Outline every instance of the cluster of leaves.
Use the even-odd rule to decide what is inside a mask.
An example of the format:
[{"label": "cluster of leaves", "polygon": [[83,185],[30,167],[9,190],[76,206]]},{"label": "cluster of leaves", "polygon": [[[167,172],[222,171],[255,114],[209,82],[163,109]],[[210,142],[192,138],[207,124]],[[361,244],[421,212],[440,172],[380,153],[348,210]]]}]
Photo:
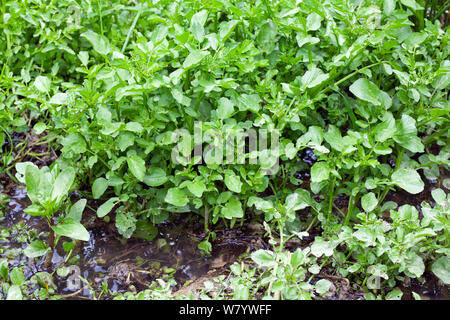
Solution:
[{"label": "cluster of leaves", "polygon": [[[408,19],[418,7],[414,1],[351,2],[335,1],[307,1],[300,6],[290,1],[247,3],[216,2],[206,5],[195,0],[189,5],[162,1],[155,5],[144,3],[129,7],[115,0],[110,7],[100,1],[95,10],[86,2],[79,5],[63,2],[45,13],[32,1],[26,9],[16,2],[5,2],[4,7],[10,16],[6,25],[14,24],[16,33],[8,38],[17,52],[6,60],[12,93],[7,95],[15,106],[26,104],[28,110],[48,116],[48,121],[38,126],[56,134],[61,147],[60,167],[74,167],[80,180],[91,187],[92,197],[108,200],[98,213],[99,218],[107,215],[117,203],[127,202],[127,225],[133,226],[138,219],[148,219],[156,223],[163,221],[173,211],[197,211],[215,224],[220,218],[231,220],[243,217],[247,200],[273,186],[274,194],[284,189],[287,182],[299,183],[292,175],[303,167],[297,156],[306,148],[313,148],[318,160],[311,169],[311,192],[327,194],[330,206],[337,192],[351,195],[349,213],[366,188],[379,193],[393,184],[411,193],[419,193],[424,188],[415,169],[448,162],[448,152],[427,162],[425,166],[407,164],[405,169],[392,169],[387,163],[390,158],[396,158],[400,168],[403,152],[410,158],[425,151],[427,145],[417,134],[427,134],[426,143],[445,140],[448,133],[447,89],[449,84],[448,33],[436,22],[426,20],[421,30]],[[261,165],[196,165],[195,159],[185,167],[172,162],[170,154],[175,144],[171,134],[178,128],[193,129],[194,120],[200,120],[206,128],[260,128],[281,131],[281,171],[275,176],[266,176]],[[35,37],[39,34],[35,26],[50,33],[41,36],[31,57],[26,35]],[[48,19],[54,9],[60,14],[67,6],[72,15]],[[29,68],[22,68],[26,55]],[[23,20],[23,10],[32,23]],[[128,237],[135,230],[126,227]]]},{"label": "cluster of leaves", "polygon": [[[39,240],[31,242],[24,252],[29,258],[33,258],[42,256],[49,252],[48,260],[51,260],[53,248],[61,236],[76,240],[88,241],[90,237],[88,232],[81,222],[83,212],[87,202],[87,199],[81,199],[72,205],[67,196],[72,188],[75,178],[75,172],[70,166],[61,171],[56,163],[51,168],[45,167],[40,169],[31,162],[23,162],[16,165],[17,170],[16,177],[18,181],[26,184],[28,197],[33,202],[23,211],[32,216],[39,216],[46,220],[50,229],[47,245]],[[73,242],[65,242],[63,246],[65,250],[70,252],[74,247]]]},{"label": "cluster of leaves", "polygon": [[[359,275],[363,286],[371,279],[376,279],[377,285],[386,288],[394,288],[398,281],[402,282],[406,276],[410,278],[421,278],[426,270],[426,261],[434,261],[428,269],[434,273],[445,284],[449,284],[450,280],[448,271],[450,234],[450,221],[449,198],[442,189],[436,189],[432,193],[435,204],[433,208],[427,203],[422,203],[423,218],[419,220],[419,213],[415,207],[408,205],[404,205],[395,210],[397,205],[392,202],[386,202],[380,210],[389,212],[389,219],[377,216],[376,211],[372,209],[366,212],[361,212],[357,215],[360,222],[352,228],[345,226],[333,226],[333,230],[328,230],[327,240],[317,236],[311,248],[313,254],[317,257],[329,257],[338,273],[345,277]],[[373,283],[371,289],[376,289]]]},{"label": "cluster of leaves", "polygon": [[0,289],[5,295],[6,300],[38,299],[44,300],[51,298],[51,295],[55,293],[56,287],[52,280],[52,276],[46,272],[37,272],[28,279],[27,280],[21,267],[16,267],[10,268],[7,259],[0,259]]}]

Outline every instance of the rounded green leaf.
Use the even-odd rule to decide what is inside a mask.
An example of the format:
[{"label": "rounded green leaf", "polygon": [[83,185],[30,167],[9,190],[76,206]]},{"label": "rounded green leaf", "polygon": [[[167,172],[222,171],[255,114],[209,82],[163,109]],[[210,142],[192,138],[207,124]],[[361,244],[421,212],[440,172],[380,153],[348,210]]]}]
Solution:
[{"label": "rounded green leaf", "polygon": [[82,214],[87,203],[87,200],[85,199],[80,199],[71,207],[69,212],[66,217],[74,219],[76,221],[80,222],[82,218]]},{"label": "rounded green leaf", "polygon": [[330,170],[327,163],[322,161],[323,162],[317,162],[312,166],[311,171],[311,181],[314,182],[320,182],[329,178]]},{"label": "rounded green leaf", "polygon": [[16,267],[10,272],[10,279],[12,283],[12,284],[20,286],[21,285],[25,282],[25,277],[22,270],[20,268]]},{"label": "rounded green leaf", "polygon": [[20,287],[16,285],[11,285],[13,286],[9,287],[7,296],[6,300],[22,300],[23,298],[22,293]]},{"label": "rounded green leaf", "polygon": [[274,253],[268,250],[265,250],[261,249],[252,253],[251,256],[252,260],[258,264],[259,266],[270,267],[275,266],[276,262],[275,261],[275,257]]},{"label": "rounded green leaf", "polygon": [[166,202],[175,206],[179,207],[184,206],[188,204],[189,200],[186,194],[183,190],[176,188],[170,188],[167,193],[165,199]]},{"label": "rounded green leaf", "polygon": [[229,190],[234,192],[239,193],[241,192],[242,183],[240,180],[239,176],[235,175],[231,170],[228,170],[225,174],[225,183],[227,187]]},{"label": "rounded green leaf", "polygon": [[197,197],[200,198],[205,190],[206,190],[206,186],[204,182],[201,180],[196,180],[192,182],[187,186],[187,187],[189,191]]},{"label": "rounded green leaf", "polygon": [[361,199],[361,205],[363,209],[365,212],[369,212],[373,211],[376,207],[378,203],[378,201],[374,193],[372,192],[365,194]]},{"label": "rounded green leaf", "polygon": [[143,181],[145,176],[146,171],[145,162],[143,159],[136,155],[135,155],[128,158],[127,159],[127,163],[131,173],[140,181]]},{"label": "rounded green leaf", "polygon": [[191,52],[190,53],[186,58],[183,64],[183,68],[186,69],[190,68],[194,66],[200,62],[203,58],[209,54],[209,52],[207,51],[195,50]]},{"label": "rounded green leaf", "polygon": [[85,241],[89,241],[90,236],[89,233],[81,223],[74,220],[74,219],[70,218],[66,218],[63,222],[55,226],[52,226],[52,228],[57,235],[61,236],[65,236],[70,238],[73,239]]},{"label": "rounded green leaf", "polygon": [[113,208],[119,199],[120,198],[114,197],[108,200],[99,207],[98,207],[97,211],[97,215],[100,219],[101,218],[107,215]]},{"label": "rounded green leaf", "polygon": [[106,55],[112,51],[112,48],[109,41],[106,37],[103,36],[98,34],[91,30],[88,30],[88,31],[81,34],[81,37],[83,37],[89,41],[92,45],[95,51],[99,53],[99,54]]},{"label": "rounded green leaf", "polygon": [[450,258],[447,256],[442,256],[433,263],[431,267],[432,272],[441,280],[447,285],[449,285],[450,283]]},{"label": "rounded green leaf", "polygon": [[402,168],[393,173],[391,179],[394,184],[408,192],[412,194],[418,194],[424,190],[424,184],[419,175],[415,170]]},{"label": "rounded green leaf", "polygon": [[241,202],[232,198],[227,202],[226,206],[222,208],[222,214],[225,218],[229,219],[238,218],[242,218],[243,216],[243,211]]},{"label": "rounded green leaf", "polygon": [[39,122],[35,124],[33,128],[34,132],[38,135],[45,131],[47,128],[46,124],[42,122]]},{"label": "rounded green leaf", "polygon": [[380,98],[382,91],[372,82],[365,78],[360,78],[353,83],[349,88],[350,92],[351,92],[357,97],[362,100],[369,102],[377,106],[382,104]]},{"label": "rounded green leaf", "polygon": [[32,241],[34,242],[30,243],[24,251],[24,253],[27,257],[32,258],[34,258],[42,256],[46,254],[49,249],[42,241]]},{"label": "rounded green leaf", "polygon": [[101,197],[108,187],[108,180],[102,177],[100,177],[95,180],[92,186],[92,194],[94,199],[98,199]]},{"label": "rounded green leaf", "polygon": [[234,110],[234,104],[228,99],[224,97],[223,97],[219,99],[219,102],[217,110],[217,116],[218,118],[223,120],[228,118],[233,114]]},{"label": "rounded green leaf", "polygon": [[143,182],[149,186],[154,187],[156,187],[164,184],[168,179],[166,175],[166,173],[163,169],[155,167],[151,167],[148,171],[147,175],[144,176],[144,178]]},{"label": "rounded green leaf", "polygon": [[34,85],[40,92],[45,93],[49,92],[51,84],[51,83],[50,79],[44,76],[37,76],[34,82]]},{"label": "rounded green leaf", "polygon": [[326,293],[330,290],[332,283],[328,280],[324,279],[320,279],[315,285],[315,288],[316,292],[320,295],[322,295]]}]

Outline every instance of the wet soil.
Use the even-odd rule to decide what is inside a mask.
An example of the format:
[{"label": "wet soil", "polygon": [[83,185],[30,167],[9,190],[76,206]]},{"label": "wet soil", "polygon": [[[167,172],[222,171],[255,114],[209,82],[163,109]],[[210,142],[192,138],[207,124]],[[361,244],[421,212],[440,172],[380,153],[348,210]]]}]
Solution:
[{"label": "wet soil", "polygon": [[[22,241],[16,237],[25,230],[14,231],[5,239],[0,239],[0,259],[11,250],[18,249],[18,256],[10,261],[10,267],[25,266],[25,276],[28,280],[37,272],[53,273],[57,294],[68,295],[72,299],[92,297],[88,287],[79,289],[68,286],[67,277],[59,277],[55,271],[60,266],[76,266],[76,271],[87,280],[92,288],[100,290],[102,282],[107,281],[110,291],[121,292],[129,291],[131,284],[138,291],[147,289],[152,281],[166,274],[172,274],[178,285],[174,290],[186,293],[190,291],[182,288],[185,282],[193,283],[209,277],[211,278],[226,272],[228,266],[239,259],[240,255],[268,246],[262,239],[260,235],[248,233],[238,230],[216,230],[216,235],[211,256],[205,256],[197,247],[204,235],[196,232],[195,226],[184,218],[159,225],[159,235],[151,242],[132,238],[125,241],[113,228],[105,228],[105,222],[95,223],[88,230],[91,236],[88,242],[79,241],[68,259],[62,245],[63,241],[59,242],[55,249],[51,267],[47,269],[43,266],[44,259],[29,259],[21,253],[27,246],[29,241]],[[0,225],[0,229],[14,229],[15,224],[26,226],[25,232],[35,232],[42,241],[46,241],[47,225],[41,219],[27,215],[23,211],[29,204],[25,189],[11,190],[7,213]]]}]

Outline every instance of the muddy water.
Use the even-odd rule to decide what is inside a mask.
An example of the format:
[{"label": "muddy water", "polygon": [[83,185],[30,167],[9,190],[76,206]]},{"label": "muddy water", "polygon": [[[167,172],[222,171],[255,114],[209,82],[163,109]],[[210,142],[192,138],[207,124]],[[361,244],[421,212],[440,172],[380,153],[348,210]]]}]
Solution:
[{"label": "muddy water", "polygon": [[[89,231],[91,236],[88,242],[78,242],[70,257],[62,248],[62,241],[59,242],[53,256],[53,264],[50,269],[44,269],[42,259],[29,259],[22,254],[29,242],[38,236],[40,240],[45,241],[48,227],[40,218],[30,216],[22,211],[30,204],[24,189],[16,189],[10,193],[10,198],[5,217],[0,223],[0,229],[8,229],[11,233],[6,237],[0,237],[0,258],[8,257],[10,268],[23,265],[26,279],[30,279],[35,273],[45,271],[53,275],[56,293],[70,299],[93,298],[89,289],[83,282],[76,281],[78,275],[82,276],[97,293],[101,291],[101,285],[105,280],[108,284],[108,289],[114,292],[129,292],[131,284],[138,291],[146,289],[152,281],[166,274],[172,274],[178,284],[174,291],[178,290],[186,282],[227,273],[227,266],[238,259],[239,255],[250,249],[266,247],[266,243],[261,243],[261,237],[257,235],[250,235],[238,230],[219,231],[212,256],[204,258],[197,246],[201,238],[187,221],[182,220],[159,225],[160,234],[152,242],[136,239],[130,239],[125,242],[109,225],[100,225],[92,227]],[[405,299],[413,299],[412,292],[419,294],[423,299],[450,299],[448,286],[442,286],[434,275],[426,272],[423,283],[413,279],[401,287]],[[63,266],[72,268],[69,276],[61,277],[57,275],[56,269]],[[107,293],[103,298],[110,298]]]},{"label": "muddy water", "polygon": [[[78,275],[87,280],[92,288],[98,293],[103,282],[107,281],[109,290],[116,292],[128,292],[132,284],[138,291],[146,289],[152,281],[166,274],[172,274],[179,286],[189,280],[193,281],[215,270],[217,274],[228,265],[238,259],[239,255],[246,251],[253,236],[240,235],[240,240],[233,239],[232,235],[226,235],[223,240],[215,245],[212,256],[206,258],[197,247],[201,239],[181,222],[164,224],[159,226],[160,234],[151,242],[138,239],[131,239],[124,241],[116,232],[104,232],[111,228],[97,227],[89,230],[90,238],[88,242],[78,241],[76,247],[70,255],[64,251],[61,239],[55,249],[51,266],[49,270],[43,267],[44,257],[40,258],[30,259],[23,255],[22,250],[26,248],[31,239],[32,232],[40,235],[39,239],[45,242],[48,226],[39,217],[32,217],[22,211],[30,204],[24,189],[16,189],[10,195],[10,199],[6,216],[0,224],[0,228],[13,230],[7,238],[0,239],[0,245],[3,249],[0,253],[0,258],[9,256],[10,268],[18,266],[25,266],[24,271],[27,280],[37,272],[45,271],[52,274],[57,293],[64,296],[68,295],[72,298],[92,298],[89,288],[82,282],[76,280]],[[62,277],[58,276],[56,270],[62,266],[71,268],[68,276]],[[30,239],[19,241],[18,234],[28,235]],[[11,259],[12,252],[18,255]],[[23,228],[14,228],[20,224]]]},{"label": "muddy water", "polygon": [[424,300],[450,300],[450,293],[449,286],[442,285],[437,278],[430,272],[425,272],[423,281],[419,281],[416,279],[412,279],[408,281],[400,288],[404,294],[403,299],[414,299],[413,292],[417,293]]}]

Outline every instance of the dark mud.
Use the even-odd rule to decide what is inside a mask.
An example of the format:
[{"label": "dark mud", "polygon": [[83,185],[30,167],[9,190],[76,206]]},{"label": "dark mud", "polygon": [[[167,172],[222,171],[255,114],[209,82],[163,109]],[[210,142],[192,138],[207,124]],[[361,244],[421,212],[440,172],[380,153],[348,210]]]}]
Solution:
[{"label": "dark mud", "polygon": [[[104,222],[93,224],[89,231],[91,236],[88,242],[79,241],[70,255],[62,248],[63,241],[60,240],[55,249],[51,267],[47,269],[43,267],[44,257],[32,259],[27,258],[22,251],[26,248],[32,237],[31,233],[38,235],[40,240],[46,241],[48,227],[42,219],[30,216],[22,211],[30,204],[24,189],[11,190],[7,213],[0,225],[0,229],[12,229],[19,224],[24,227],[12,232],[5,238],[0,239],[0,258],[18,254],[10,261],[10,267],[25,266],[24,271],[26,279],[30,279],[35,273],[44,271],[52,274],[57,294],[73,299],[82,298],[92,298],[89,287],[80,282],[74,284],[70,277],[59,277],[56,270],[61,267],[70,267],[73,274],[82,276],[95,291],[100,291],[102,283],[106,280],[109,290],[116,292],[125,292],[131,289],[139,291],[148,288],[152,281],[166,274],[173,276],[178,284],[174,290],[179,290],[186,281],[192,282],[207,275],[215,276],[224,273],[229,265],[238,260],[240,255],[267,246],[258,235],[247,234],[238,230],[218,230],[211,256],[205,256],[197,247],[204,235],[196,233],[194,226],[183,218],[159,225],[159,235],[151,242],[132,238],[125,241],[120,235],[112,231],[115,228],[105,228]],[[25,232],[30,237],[20,240],[17,235]]]},{"label": "dark mud", "polygon": [[449,286],[443,285],[440,283],[439,279],[430,272],[425,272],[422,282],[416,279],[409,279],[408,277],[400,288],[404,294],[403,299],[409,300],[414,299],[413,292],[417,294],[424,300],[450,300],[450,293]]}]

